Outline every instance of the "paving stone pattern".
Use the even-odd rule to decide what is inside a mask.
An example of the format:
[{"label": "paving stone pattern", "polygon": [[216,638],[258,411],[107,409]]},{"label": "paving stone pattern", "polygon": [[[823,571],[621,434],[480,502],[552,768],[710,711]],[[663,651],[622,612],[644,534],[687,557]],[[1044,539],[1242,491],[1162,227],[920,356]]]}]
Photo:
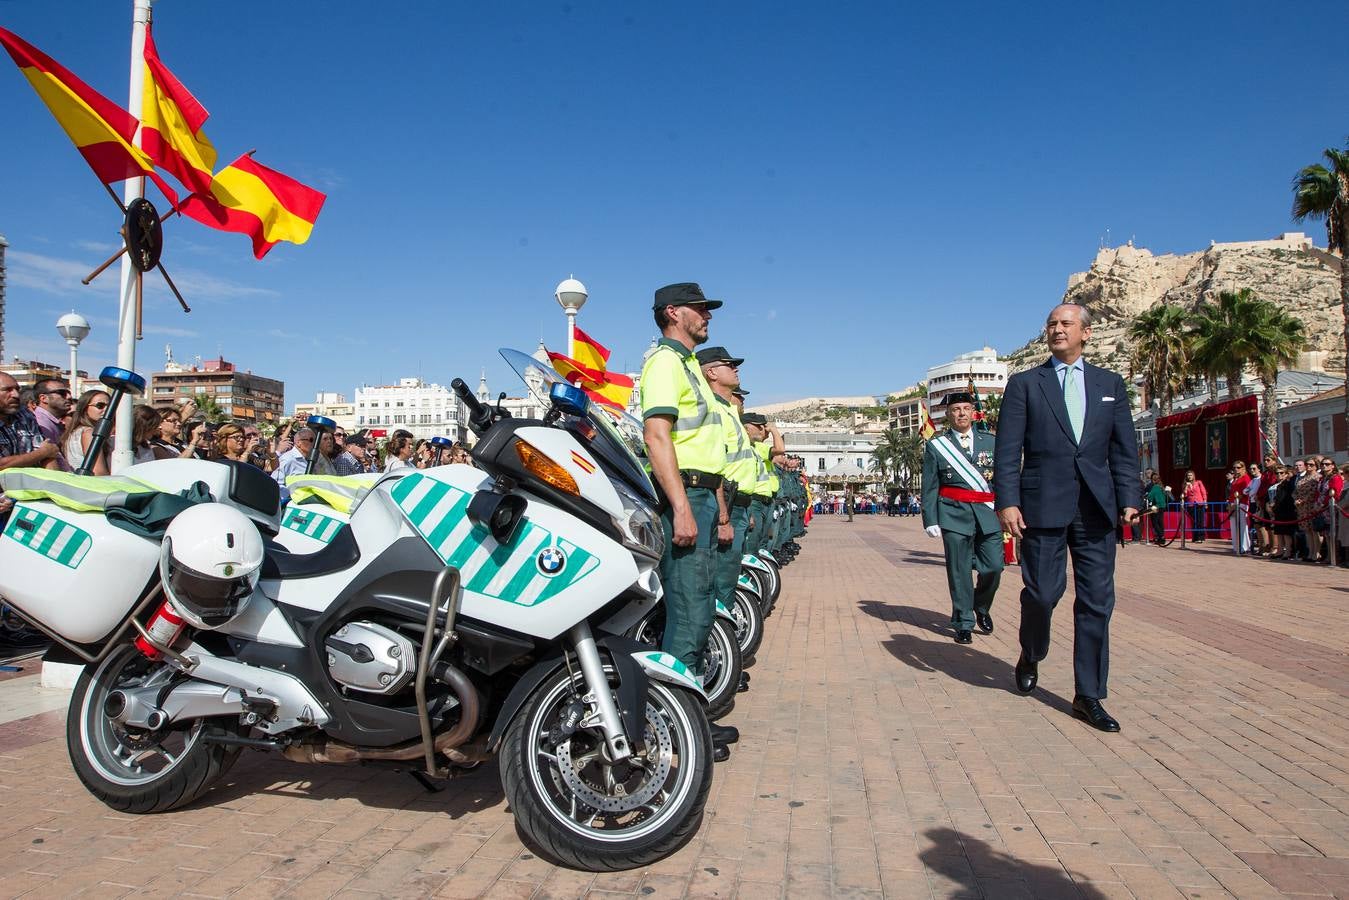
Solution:
[{"label": "paving stone pattern", "polygon": [[[41,713],[0,726],[0,896],[576,897],[1206,897],[1349,896],[1348,660],[1345,653],[1349,578],[1343,570],[1233,558],[1217,546],[1186,550],[1133,546],[1121,551],[1108,708],[1124,725],[1119,735],[1101,735],[1071,717],[1071,596],[1055,618],[1053,646],[1034,696],[1012,692],[1020,576],[1009,568],[993,612],[997,632],[962,647],[951,642],[940,544],[923,536],[917,519],[860,517],[854,522],[817,518],[799,559],[785,571],[786,587],[753,670],[753,686],[728,719],[744,734],[729,763],[719,765],[703,829],[685,849],[647,870],[593,876],[550,866],[520,843],[492,765],[431,795],[406,775],[364,768],[302,766],[247,753],[223,785],[190,810],[143,818],[115,814],[85,793],[67,763],[61,713]],[[0,683],[0,700],[22,683]]]}]

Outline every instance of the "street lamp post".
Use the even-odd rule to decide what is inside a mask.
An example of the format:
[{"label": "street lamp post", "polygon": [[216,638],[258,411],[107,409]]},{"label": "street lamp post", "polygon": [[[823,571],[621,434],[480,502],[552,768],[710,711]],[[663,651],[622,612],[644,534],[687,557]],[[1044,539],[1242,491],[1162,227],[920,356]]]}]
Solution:
[{"label": "street lamp post", "polygon": [[58,332],[70,347],[70,367],[69,380],[71,396],[77,398],[80,392],[78,374],[78,346],[91,330],[91,326],[84,317],[72,311],[59,319],[56,325]]},{"label": "street lamp post", "polygon": [[585,303],[588,296],[585,286],[572,276],[558,284],[554,295],[568,318],[568,329],[567,352],[568,356],[574,358],[575,317],[578,311]]}]

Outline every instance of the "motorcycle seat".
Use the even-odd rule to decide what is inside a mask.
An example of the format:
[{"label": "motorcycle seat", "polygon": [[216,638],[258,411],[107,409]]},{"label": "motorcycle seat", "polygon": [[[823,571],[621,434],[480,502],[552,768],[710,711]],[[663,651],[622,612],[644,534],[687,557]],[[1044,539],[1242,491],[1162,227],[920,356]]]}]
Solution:
[{"label": "motorcycle seat", "polygon": [[303,554],[291,553],[272,541],[266,541],[264,559],[261,572],[262,579],[287,579],[315,577],[343,570],[355,565],[360,559],[359,547],[350,527],[342,527],[324,548],[313,553]]}]

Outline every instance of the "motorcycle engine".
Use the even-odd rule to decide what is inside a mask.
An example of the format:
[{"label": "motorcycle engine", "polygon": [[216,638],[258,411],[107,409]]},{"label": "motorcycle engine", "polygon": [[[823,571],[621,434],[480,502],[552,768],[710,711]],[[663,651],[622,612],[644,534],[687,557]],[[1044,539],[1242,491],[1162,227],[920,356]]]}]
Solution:
[{"label": "motorcycle engine", "polygon": [[329,673],[336,682],[352,689],[379,694],[391,694],[400,690],[410,682],[416,670],[416,658],[414,646],[408,638],[385,626],[370,622],[350,622],[343,625],[329,636],[325,642]]}]

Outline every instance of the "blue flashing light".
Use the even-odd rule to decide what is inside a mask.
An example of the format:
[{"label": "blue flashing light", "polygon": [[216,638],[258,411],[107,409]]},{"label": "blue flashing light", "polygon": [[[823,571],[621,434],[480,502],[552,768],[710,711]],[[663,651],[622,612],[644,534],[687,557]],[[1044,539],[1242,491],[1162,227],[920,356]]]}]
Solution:
[{"label": "blue flashing light", "polygon": [[441,436],[434,436],[429,439],[429,443],[433,446],[439,448],[448,448],[452,447],[453,443],[449,438]]},{"label": "blue flashing light", "polygon": [[549,394],[553,406],[564,413],[577,416],[582,416],[586,414],[589,404],[589,400],[583,389],[565,382],[557,382],[552,385]]},{"label": "blue flashing light", "polygon": [[317,431],[333,431],[337,428],[334,420],[327,417],[316,415],[311,415],[306,420],[306,425],[311,428]]},{"label": "blue flashing light", "polygon": [[138,398],[144,394],[146,383],[145,378],[129,370],[114,366],[108,366],[103,369],[99,377],[100,382],[111,389],[119,390]]}]

